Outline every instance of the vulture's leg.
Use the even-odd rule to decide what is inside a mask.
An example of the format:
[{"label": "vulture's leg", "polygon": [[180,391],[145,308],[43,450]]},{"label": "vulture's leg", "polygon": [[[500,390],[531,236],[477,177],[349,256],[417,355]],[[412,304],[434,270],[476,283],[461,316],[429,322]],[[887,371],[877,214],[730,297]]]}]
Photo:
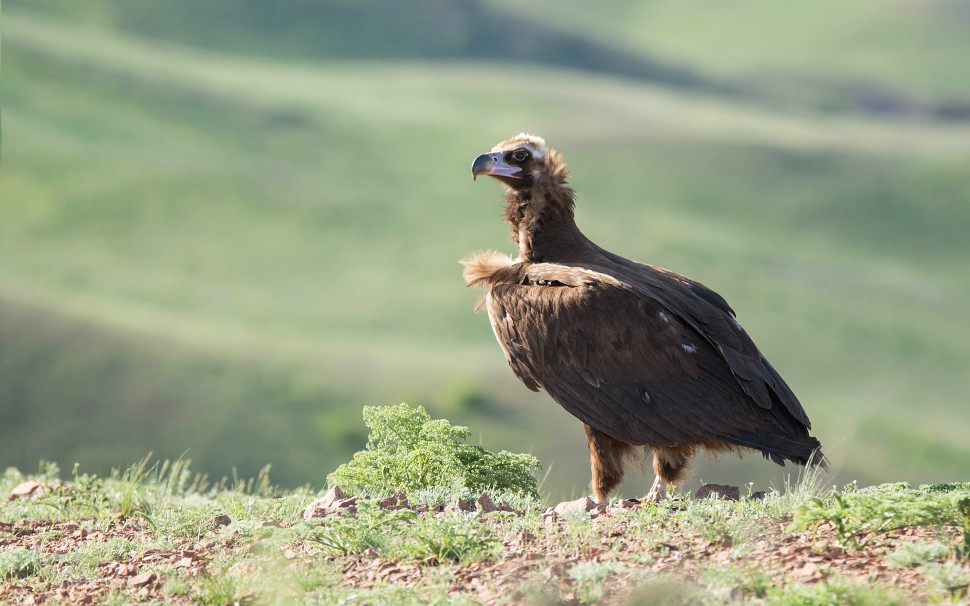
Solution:
[{"label": "vulture's leg", "polygon": [[656,475],[654,482],[650,490],[643,500],[646,501],[651,501],[658,502],[664,499],[666,495],[667,482],[662,479],[660,475]]},{"label": "vulture's leg", "polygon": [[684,479],[688,470],[688,466],[692,457],[694,449],[689,446],[680,446],[678,447],[659,447],[654,449],[653,458],[653,467],[656,477],[651,489],[644,499],[648,501],[662,501],[666,496],[667,483],[675,484]]},{"label": "vulture's leg", "polygon": [[600,503],[606,503],[610,492],[620,483],[624,475],[623,466],[623,458],[632,446],[616,440],[584,424],[585,431],[591,459],[592,485],[596,500]]}]

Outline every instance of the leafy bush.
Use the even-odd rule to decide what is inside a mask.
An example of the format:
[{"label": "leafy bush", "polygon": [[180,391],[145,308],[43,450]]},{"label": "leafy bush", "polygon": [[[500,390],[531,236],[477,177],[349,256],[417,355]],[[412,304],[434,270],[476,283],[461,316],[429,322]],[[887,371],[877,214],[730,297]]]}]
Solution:
[{"label": "leafy bush", "polygon": [[495,454],[481,447],[465,443],[470,434],[468,427],[454,426],[444,419],[432,419],[422,406],[412,407],[403,403],[395,406],[381,407],[363,407],[364,422],[370,431],[366,448],[356,453],[351,461],[338,467],[327,479],[329,485],[339,485],[352,491],[374,494],[387,494],[398,490],[407,493],[430,487],[466,488],[474,491],[493,490],[537,496],[537,482],[531,471],[541,468],[538,459],[529,454],[515,454],[504,451]]}]

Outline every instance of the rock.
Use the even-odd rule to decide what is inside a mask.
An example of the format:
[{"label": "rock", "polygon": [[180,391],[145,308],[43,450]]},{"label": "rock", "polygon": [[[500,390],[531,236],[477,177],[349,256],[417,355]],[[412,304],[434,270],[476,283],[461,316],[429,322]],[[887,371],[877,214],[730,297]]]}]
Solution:
[{"label": "rock", "polygon": [[337,501],[331,508],[331,512],[339,512],[342,510],[350,514],[356,514],[357,511],[356,507],[357,499],[356,495],[348,498]]},{"label": "rock", "polygon": [[749,498],[749,499],[754,500],[763,500],[766,496],[766,492],[764,491],[758,491],[753,493],[752,493]]},{"label": "rock", "polygon": [[219,527],[231,525],[232,521],[228,515],[222,514],[214,517],[212,521],[213,525],[218,528]]},{"label": "rock", "polygon": [[409,503],[408,500],[404,494],[400,492],[397,492],[379,502],[379,507],[383,510],[388,510],[405,509],[409,507]]},{"label": "rock", "polygon": [[617,502],[617,507],[624,509],[630,509],[635,508],[641,505],[641,501],[637,499],[628,499]]},{"label": "rock", "polygon": [[334,485],[320,500],[322,508],[330,508],[335,502],[343,500],[347,498],[347,496],[338,485]]},{"label": "rock", "polygon": [[474,510],[473,504],[460,498],[456,498],[453,502],[449,503],[444,509],[445,512],[469,512]]},{"label": "rock", "polygon": [[589,512],[595,510],[604,510],[607,504],[598,504],[595,500],[588,496],[582,498],[572,501],[562,502],[555,506],[554,513],[561,515],[571,513]]},{"label": "rock", "polygon": [[712,484],[703,484],[695,493],[694,498],[699,500],[709,498],[713,495],[717,495],[724,500],[738,500],[740,497],[740,489],[736,486]]},{"label": "rock", "polygon": [[145,572],[132,577],[128,581],[128,587],[142,587],[152,584],[156,579],[155,573]]},{"label": "rock", "polygon": [[306,506],[303,514],[304,520],[310,520],[314,518],[321,518],[331,514],[330,508],[322,506],[322,502],[321,499],[316,499]]},{"label": "rock", "polygon": [[15,487],[6,497],[8,501],[11,501],[23,497],[30,497],[32,498],[38,496],[42,493],[42,485],[35,481],[25,481]]},{"label": "rock", "polygon": [[323,506],[323,499],[316,499],[305,508],[303,516],[305,520],[324,517],[330,513],[329,508]]},{"label": "rock", "polygon": [[353,514],[356,514],[356,497],[350,497],[341,490],[339,486],[334,486],[322,497],[311,502],[304,510],[304,519],[309,520],[313,518],[319,518],[343,510]]},{"label": "rock", "polygon": [[483,492],[476,501],[478,510],[484,513],[491,513],[499,510],[499,509],[487,493]]}]

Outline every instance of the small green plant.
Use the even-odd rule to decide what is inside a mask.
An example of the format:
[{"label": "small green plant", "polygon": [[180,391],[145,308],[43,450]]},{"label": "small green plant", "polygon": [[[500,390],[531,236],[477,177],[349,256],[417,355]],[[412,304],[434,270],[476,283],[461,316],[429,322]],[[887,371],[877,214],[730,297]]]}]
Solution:
[{"label": "small green plant", "polygon": [[38,552],[19,547],[11,549],[5,549],[0,552],[0,580],[4,579],[13,578],[21,579],[39,574],[42,569],[42,560],[41,556]]},{"label": "small green plant", "polygon": [[357,504],[357,515],[330,516],[319,526],[315,528],[310,538],[326,552],[338,555],[358,554],[371,549],[381,554],[386,547],[416,515],[413,511],[407,509],[386,511],[380,509],[374,500],[360,500]]},{"label": "small green plant", "polygon": [[938,542],[917,541],[900,543],[887,558],[892,565],[901,568],[913,568],[926,565],[927,563],[940,560],[950,553],[950,548],[945,544]]},{"label": "small green plant", "polygon": [[599,604],[607,597],[610,584],[607,581],[608,577],[626,571],[628,567],[624,563],[609,561],[607,562],[582,562],[569,569],[568,574],[576,583],[576,594],[580,602],[584,604]]},{"label": "small green plant", "polygon": [[967,533],[970,529],[970,523],[964,509],[970,514],[970,491],[963,490],[963,485],[947,485],[947,490],[937,489],[940,485],[915,489],[904,483],[894,483],[860,489],[850,486],[839,492],[834,490],[827,496],[810,498],[797,509],[792,527],[804,529],[822,520],[829,520],[834,524],[840,544],[847,548],[858,548],[863,546],[877,534],[887,532],[907,526],[955,526],[964,529],[964,542],[955,549],[960,553],[968,543]]},{"label": "small green plant", "polygon": [[957,500],[957,507],[961,517],[960,523],[962,534],[962,540],[961,544],[957,546],[956,550],[958,557],[965,560],[970,558],[970,496]]},{"label": "small green plant", "polygon": [[504,451],[495,454],[481,447],[465,443],[470,434],[468,427],[454,426],[444,419],[432,419],[422,407],[413,407],[403,403],[395,406],[381,407],[364,407],[363,416],[370,433],[365,450],[356,453],[351,461],[338,467],[327,479],[330,486],[338,484],[350,490],[372,494],[386,494],[399,490],[407,493],[434,486],[469,489],[475,491],[494,490],[526,494],[537,498],[537,482],[531,472],[541,467],[535,456]]},{"label": "small green plant", "polygon": [[150,508],[144,495],[144,485],[149,473],[148,464],[153,454],[149,453],[139,462],[128,467],[121,476],[120,493],[118,497],[118,507],[122,517],[126,518],[139,513],[150,513]]},{"label": "small green plant", "polygon": [[203,578],[198,588],[197,603],[203,606],[223,606],[227,604],[237,604],[242,602],[242,592],[237,578],[228,574],[213,574]]},{"label": "small green plant", "polygon": [[934,588],[952,602],[958,603],[968,595],[968,587],[970,587],[970,574],[955,561],[949,560],[942,563],[929,563],[924,567],[923,572],[930,586]]},{"label": "small green plant", "polygon": [[729,592],[740,591],[744,595],[748,595],[761,599],[766,597],[776,581],[772,575],[757,565],[746,564],[725,566],[718,564],[707,567],[704,574],[704,581],[709,590],[716,589]]},{"label": "small green plant", "polygon": [[893,594],[890,590],[879,587],[850,583],[842,579],[836,579],[832,581],[812,584],[790,584],[772,588],[767,597],[767,604],[771,606],[904,606],[907,602],[906,598]]},{"label": "small green plant", "polygon": [[468,563],[482,560],[494,554],[498,547],[498,542],[481,523],[478,517],[461,513],[450,513],[438,518],[419,518],[402,538],[402,542],[395,551],[398,558],[417,560],[432,563]]}]

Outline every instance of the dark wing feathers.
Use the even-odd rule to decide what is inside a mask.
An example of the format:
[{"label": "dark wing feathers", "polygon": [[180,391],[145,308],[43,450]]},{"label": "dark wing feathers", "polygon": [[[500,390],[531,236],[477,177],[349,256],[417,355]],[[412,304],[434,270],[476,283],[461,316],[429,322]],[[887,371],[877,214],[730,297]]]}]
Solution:
[{"label": "dark wing feathers", "polygon": [[[565,409],[591,427],[626,443],[662,446],[717,439],[761,450],[771,460],[789,459],[804,462],[819,443],[807,435],[808,420],[798,401],[733,318],[733,312],[720,296],[701,285],[668,273],[633,282],[625,277],[549,264],[523,266],[517,283],[494,284],[484,300],[496,335],[515,374],[532,390],[543,388]],[[533,278],[542,275],[542,284]]]},{"label": "dark wing feathers", "polygon": [[636,288],[645,297],[659,301],[666,305],[718,350],[738,380],[739,385],[761,408],[770,409],[780,403],[790,415],[807,429],[811,428],[807,414],[794,394],[760,352],[736,319],[733,311],[722,297],[702,284],[661,268],[632,262],[614,255],[609,255],[615,265],[611,268]]}]

